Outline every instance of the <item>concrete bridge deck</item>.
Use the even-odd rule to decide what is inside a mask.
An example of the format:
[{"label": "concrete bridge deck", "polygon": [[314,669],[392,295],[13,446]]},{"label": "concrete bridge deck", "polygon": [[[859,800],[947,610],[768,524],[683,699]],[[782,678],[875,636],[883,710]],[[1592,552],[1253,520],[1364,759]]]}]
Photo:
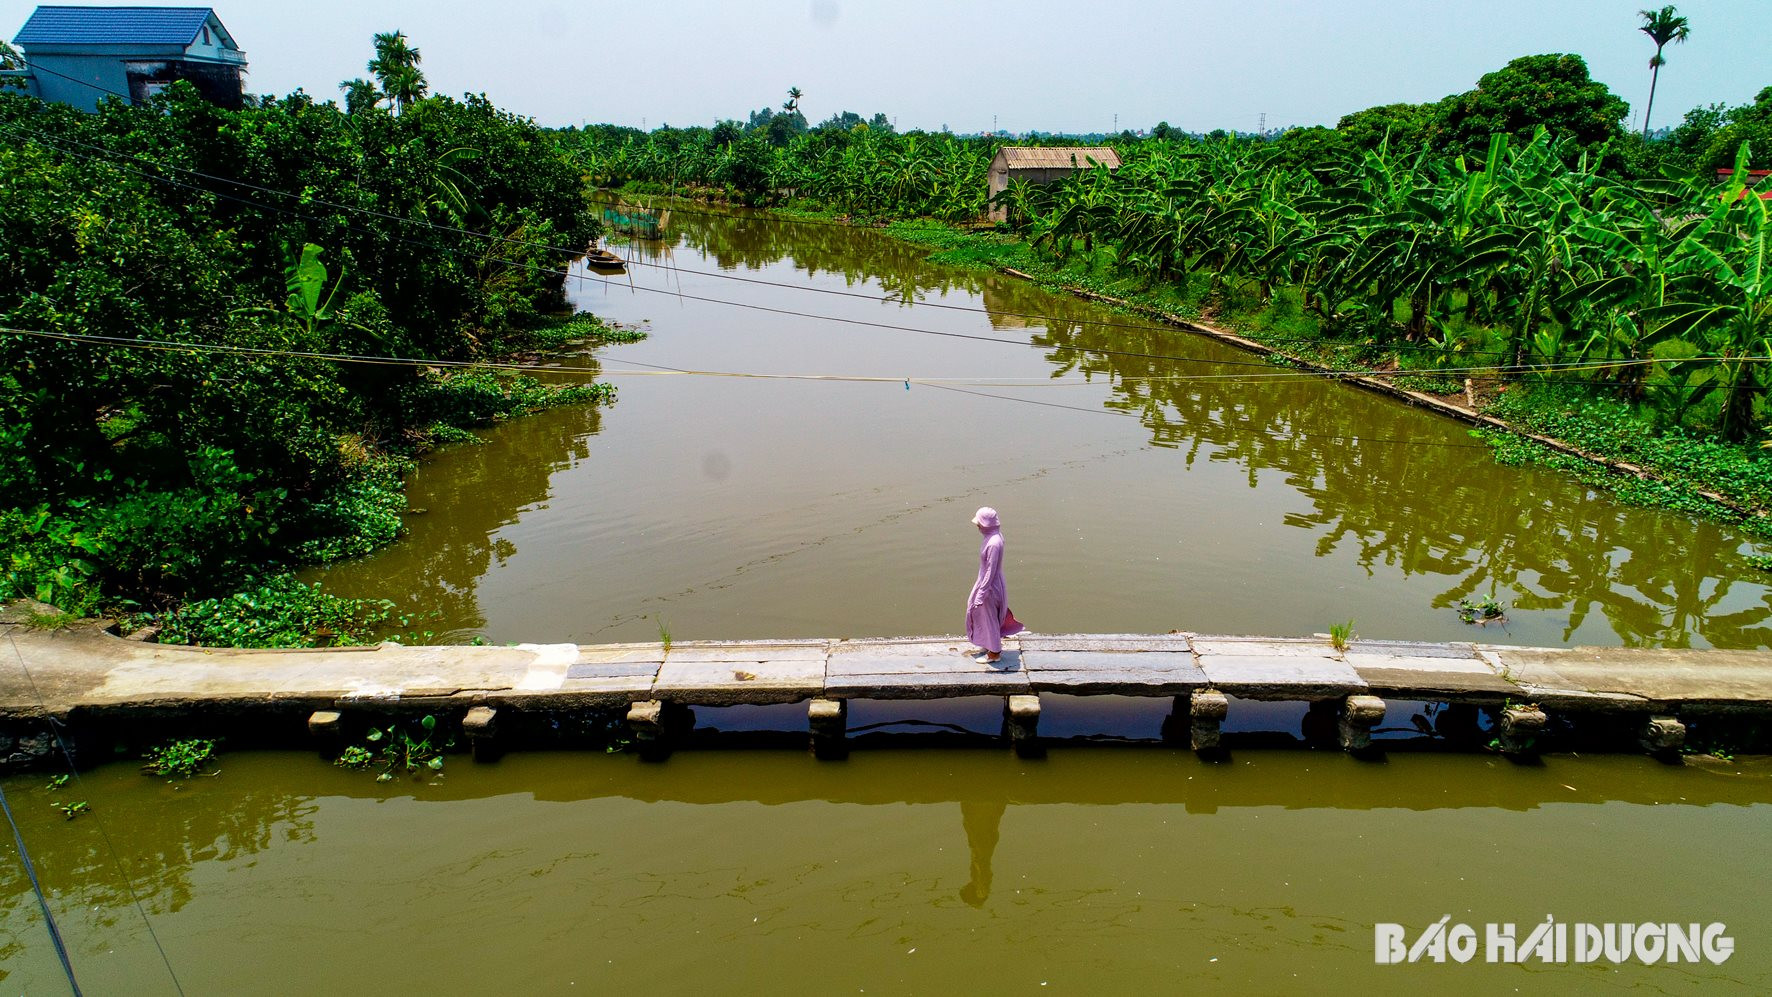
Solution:
[{"label": "concrete bridge deck", "polygon": [[841,742],[848,701],[1004,696],[1008,726],[1019,744],[1034,742],[1041,694],[1171,697],[1195,749],[1212,749],[1232,699],[1307,702],[1336,709],[1344,747],[1363,749],[1388,700],[1458,703],[1493,709],[1503,744],[1524,747],[1554,713],[1609,714],[1641,724],[1646,748],[1678,747],[1684,731],[1679,718],[1735,712],[1772,714],[1772,653],[1743,651],[1512,647],[1500,645],[1357,640],[1340,652],[1326,639],[1198,635],[1027,635],[1007,641],[1001,662],[986,665],[968,659],[964,639],[947,637],[614,644],[526,644],[504,647],[383,645],[295,651],[191,648],[126,640],[93,627],[38,632],[0,617],[6,663],[0,665],[0,719],[16,718],[303,710],[333,717],[350,710],[462,711],[468,736],[492,738],[497,713],[623,707],[642,741],[664,732],[670,711],[681,707],[810,702],[808,720],[815,745]]}]

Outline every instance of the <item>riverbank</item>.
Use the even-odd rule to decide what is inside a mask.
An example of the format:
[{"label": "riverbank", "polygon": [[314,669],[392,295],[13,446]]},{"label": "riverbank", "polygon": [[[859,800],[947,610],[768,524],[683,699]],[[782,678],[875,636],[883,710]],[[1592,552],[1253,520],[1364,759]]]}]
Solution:
[{"label": "riverbank", "polygon": [[[198,599],[100,591],[95,587],[39,591],[39,597],[58,597],[57,607],[77,614],[101,611],[125,620],[132,630],[150,633],[169,642],[232,647],[304,647],[360,643],[393,629],[418,641],[426,616],[422,607],[403,607],[383,598],[342,598],[294,578],[293,570],[362,557],[394,542],[405,532],[407,519],[428,510],[409,506],[405,478],[429,455],[447,447],[482,443],[475,430],[563,405],[612,403],[616,389],[605,382],[549,384],[529,375],[547,370],[546,358],[599,345],[639,341],[645,332],[606,324],[588,312],[544,321],[485,343],[483,358],[471,364],[429,366],[400,395],[407,428],[389,437],[366,432],[339,439],[342,474],[313,495],[289,497],[258,514],[278,517],[263,530],[269,539],[233,576],[221,571]],[[164,541],[162,557],[178,557],[179,509],[157,527],[175,534]],[[103,505],[86,508],[87,522],[104,522],[111,512]],[[102,554],[103,534],[90,539],[85,549]],[[595,366],[579,368],[595,377]]]}]

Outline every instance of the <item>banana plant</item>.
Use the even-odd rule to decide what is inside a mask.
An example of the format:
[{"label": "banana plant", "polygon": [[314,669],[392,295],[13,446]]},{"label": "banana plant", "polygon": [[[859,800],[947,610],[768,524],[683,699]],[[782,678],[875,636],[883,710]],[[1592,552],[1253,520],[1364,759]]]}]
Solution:
[{"label": "banana plant", "polygon": [[1762,367],[1772,360],[1772,267],[1768,260],[1769,204],[1745,188],[1749,150],[1744,142],[1738,153],[1733,181],[1720,192],[1704,217],[1675,245],[1666,304],[1646,310],[1652,342],[1678,338],[1697,344],[1714,374],[1708,388],[1724,394],[1719,429],[1725,439],[1742,440],[1753,430],[1754,403],[1767,390]]}]

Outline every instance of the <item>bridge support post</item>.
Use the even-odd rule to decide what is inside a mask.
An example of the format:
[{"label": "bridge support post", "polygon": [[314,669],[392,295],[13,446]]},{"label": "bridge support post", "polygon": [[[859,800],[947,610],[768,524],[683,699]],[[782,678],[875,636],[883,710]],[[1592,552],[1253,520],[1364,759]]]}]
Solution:
[{"label": "bridge support post", "polygon": [[342,751],[343,745],[342,714],[337,711],[313,711],[307,721],[307,729],[319,753],[330,761],[337,759]]},{"label": "bridge support post", "polygon": [[1007,696],[1005,706],[1005,721],[1013,748],[1019,757],[1038,757],[1041,752],[1039,744],[1037,731],[1041,708],[1038,695],[1025,694]]},{"label": "bridge support post", "polygon": [[473,759],[480,763],[496,761],[500,754],[495,740],[497,723],[497,713],[493,708],[481,705],[471,708],[464,717],[462,724],[463,733],[469,740]]},{"label": "bridge support post", "polygon": [[1367,695],[1348,696],[1341,702],[1338,715],[1338,733],[1339,743],[1343,750],[1356,755],[1371,751],[1371,729],[1383,720],[1386,710],[1386,704],[1381,698]]},{"label": "bridge support post", "polygon": [[1535,705],[1506,706],[1502,711],[1497,725],[1499,746],[1502,753],[1510,756],[1527,757],[1535,756],[1538,748],[1537,742],[1547,723],[1546,714]]},{"label": "bridge support post", "polygon": [[665,709],[662,700],[648,700],[631,703],[626,719],[630,737],[635,748],[642,758],[651,761],[663,760],[669,753],[669,745],[664,720]]},{"label": "bridge support post", "polygon": [[1664,756],[1676,755],[1685,744],[1686,726],[1674,716],[1656,715],[1646,718],[1638,736],[1639,743],[1643,750],[1653,755]]},{"label": "bridge support post", "polygon": [[1206,690],[1192,693],[1189,704],[1190,730],[1190,745],[1195,752],[1203,754],[1214,754],[1221,750],[1221,725],[1228,713],[1228,697],[1216,691]]},{"label": "bridge support post", "polygon": [[847,701],[815,698],[809,702],[808,711],[811,749],[816,758],[827,760],[837,760],[847,757],[846,731],[847,727]]}]

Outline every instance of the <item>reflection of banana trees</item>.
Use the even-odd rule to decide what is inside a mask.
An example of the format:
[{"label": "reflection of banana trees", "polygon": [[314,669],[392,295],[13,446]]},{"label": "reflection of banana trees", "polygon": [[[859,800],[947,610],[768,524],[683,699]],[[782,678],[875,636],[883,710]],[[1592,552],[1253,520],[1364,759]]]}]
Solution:
[{"label": "reflection of banana trees", "polygon": [[1054,318],[1032,341],[1055,349],[1051,361],[1062,369],[1102,375],[1114,386],[1108,407],[1140,415],[1154,445],[1185,450],[1190,463],[1199,458],[1242,465],[1253,480],[1260,470],[1277,469],[1313,509],[1287,515],[1287,526],[1315,531],[1319,556],[1347,547],[1369,571],[1382,564],[1405,575],[1451,580],[1432,602],[1450,608],[1459,598],[1499,588],[1512,591],[1517,609],[1567,611],[1572,635],[1596,608],[1628,644],[1686,645],[1698,638],[1732,647],[1772,643],[1772,600],[1751,586],[1749,599],[1729,580],[1740,575],[1732,544],[1675,516],[1629,508],[1580,487],[1530,477],[1502,495],[1482,450],[1384,443],[1419,436],[1419,423],[1377,400],[1348,395],[1321,381],[1218,382],[1165,379],[1177,374],[1211,370],[1155,359],[1079,352],[1071,347],[1174,354],[1173,334],[1102,326],[1077,316]]},{"label": "reflection of banana trees", "polygon": [[[102,819],[116,828],[128,828],[128,879],[120,873],[117,857],[102,837],[89,833],[69,833],[58,814],[54,828],[25,826],[37,866],[46,876],[45,886],[68,903],[67,918],[85,929],[83,911],[90,911],[92,920],[114,932],[122,915],[138,901],[160,916],[182,910],[194,898],[194,880],[204,876],[197,866],[206,861],[250,864],[250,859],[279,843],[313,843],[318,802],[286,785],[240,792],[234,800],[207,797],[202,807],[168,807],[159,793],[121,792],[106,795]],[[12,923],[37,915],[37,903],[24,877],[11,877],[6,892],[0,892],[0,916]],[[17,951],[12,932],[0,946],[0,959],[8,959]]]},{"label": "reflection of banana trees", "polygon": [[[420,625],[438,630],[472,631],[486,624],[478,603],[476,589],[495,561],[502,563],[518,551],[500,532],[516,520],[520,511],[549,499],[554,474],[589,458],[591,437],[600,431],[601,409],[594,405],[570,405],[504,423],[486,445],[452,448],[430,459],[427,470],[408,481],[408,497],[414,507],[431,510],[411,523],[413,538],[371,557],[347,561],[314,572],[314,578],[336,593],[391,598],[403,606],[424,607],[435,614],[436,625],[427,618]],[[538,461],[537,454],[559,455]],[[583,366],[589,358],[574,360]]]},{"label": "reflection of banana trees", "polygon": [[985,276],[973,271],[931,267],[921,262],[925,251],[870,233],[839,226],[801,224],[764,215],[740,214],[726,215],[700,211],[674,213],[672,233],[682,244],[712,257],[722,269],[743,268],[757,270],[785,261],[808,274],[839,273],[851,287],[875,280],[885,288],[887,299],[907,304],[956,291],[976,292]]}]

